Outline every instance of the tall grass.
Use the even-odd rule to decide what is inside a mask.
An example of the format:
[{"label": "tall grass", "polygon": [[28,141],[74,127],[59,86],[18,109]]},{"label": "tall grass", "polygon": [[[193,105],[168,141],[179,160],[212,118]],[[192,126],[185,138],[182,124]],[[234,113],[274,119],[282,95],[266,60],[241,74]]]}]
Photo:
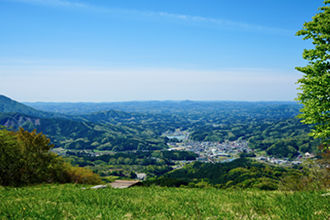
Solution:
[{"label": "tall grass", "polygon": [[68,185],[45,185],[17,188],[4,187],[0,188],[0,219],[330,219],[330,197],[321,195],[327,192],[318,191],[292,192],[244,190],[220,190],[212,188],[199,189],[185,188],[137,187],[126,189],[113,189],[109,188],[96,190],[88,189],[84,190],[81,185],[66,184]]}]

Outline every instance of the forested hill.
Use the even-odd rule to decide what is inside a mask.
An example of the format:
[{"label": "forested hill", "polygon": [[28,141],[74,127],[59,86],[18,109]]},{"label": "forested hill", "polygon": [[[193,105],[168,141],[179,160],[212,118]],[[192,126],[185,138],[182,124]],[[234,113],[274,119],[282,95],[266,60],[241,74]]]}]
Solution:
[{"label": "forested hill", "polygon": [[17,113],[0,113],[0,124],[13,129],[16,130],[20,127],[30,131],[35,129],[39,132],[42,132],[48,136],[57,147],[61,147],[73,149],[87,149],[110,150],[120,151],[125,150],[136,150],[137,148],[144,149],[161,149],[166,147],[163,139],[153,137],[144,135],[137,131],[123,126],[111,125],[102,125],[89,122],[85,122],[60,118],[40,118]]},{"label": "forested hill", "polygon": [[191,121],[183,115],[169,114],[160,114],[148,113],[132,112],[128,113],[123,111],[109,110],[110,111],[105,111],[82,115],[73,116],[74,118],[95,123],[107,125],[119,125],[135,129],[142,133],[148,134],[154,136],[161,136],[163,132],[169,131],[173,131],[178,128],[183,130],[190,129],[192,125]]},{"label": "forested hill", "polygon": [[[299,112],[300,106],[293,102],[193,102],[189,101],[177,102],[165,101],[167,102],[136,102],[138,106],[135,111],[130,113],[114,110],[93,113],[77,116],[79,118],[97,123],[122,125],[155,135],[159,135],[169,130],[174,130],[178,128],[190,131],[190,139],[197,141],[208,141],[223,142],[227,140],[232,141],[240,139],[247,140],[250,147],[260,150],[265,151],[270,155],[278,157],[292,157],[296,156],[301,152],[311,152],[315,151],[318,145],[318,141],[313,140],[308,134],[310,130],[310,126],[304,125],[296,117]],[[133,103],[120,103],[129,109],[134,111]],[[166,113],[155,113],[157,110]],[[143,108],[145,112],[140,112]],[[144,108],[141,103],[145,104]]]},{"label": "forested hill", "polygon": [[1,95],[0,100],[0,124],[16,131],[20,127],[30,131],[35,129],[39,132],[42,132],[48,136],[57,147],[61,147],[73,149],[87,149],[110,150],[120,151],[127,150],[145,150],[160,149],[167,148],[163,138],[141,131],[141,129],[137,129],[130,127],[108,123],[99,123],[94,119],[95,123],[86,119],[77,118],[67,115],[55,113],[50,113],[36,110],[32,108]]},{"label": "forested hill", "polygon": [[239,158],[239,159],[226,163],[208,163],[194,162],[187,165],[182,168],[173,170],[159,177],[152,178],[143,184],[147,185],[176,186],[187,185],[195,187],[203,187],[212,185],[221,188],[233,188],[231,187],[243,188],[277,189],[280,178],[292,170],[260,163],[246,158]]},{"label": "forested hill", "polygon": [[28,115],[40,117],[49,116],[50,114],[35,109],[26,105],[22,104],[7,97],[2,95],[0,95],[0,112],[5,113],[20,113]]},{"label": "forested hill", "polygon": [[302,124],[296,117],[299,112],[300,106],[293,102],[229,102],[221,101],[207,102],[185,101],[158,101],[103,103],[29,103],[34,107],[44,110],[52,110],[53,113],[39,111],[3,97],[2,108],[5,112],[16,111],[14,115],[6,113],[2,115],[1,125],[16,127],[21,126],[30,130],[35,128],[52,138],[55,143],[66,148],[81,149],[115,150],[117,151],[143,149],[160,149],[166,147],[166,139],[160,136],[165,132],[170,132],[177,129],[189,132],[191,140],[200,141],[214,141],[218,142],[233,141],[242,139],[248,141],[250,147],[266,152],[270,155],[281,157],[295,157],[301,152],[314,152],[319,143],[308,136],[311,127]]}]

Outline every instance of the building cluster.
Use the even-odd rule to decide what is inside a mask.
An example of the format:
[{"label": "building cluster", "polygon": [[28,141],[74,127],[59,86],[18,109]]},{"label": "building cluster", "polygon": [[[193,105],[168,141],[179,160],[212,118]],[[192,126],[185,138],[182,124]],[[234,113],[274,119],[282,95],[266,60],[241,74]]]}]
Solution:
[{"label": "building cluster", "polygon": [[247,142],[243,140],[239,141],[228,141],[221,143],[217,142],[193,141],[189,140],[182,143],[169,143],[171,150],[182,150],[191,151],[199,155],[197,160],[205,162],[213,162],[228,161],[239,156],[240,153],[250,153],[252,150],[248,146]]},{"label": "building cluster", "polygon": [[303,154],[299,154],[296,159],[293,160],[288,158],[277,158],[264,156],[256,157],[255,159],[261,162],[265,162],[274,164],[279,165],[290,166],[294,165],[298,165],[302,164],[302,162],[306,159],[314,158],[316,156],[308,152],[307,152]]},{"label": "building cluster", "polygon": [[[195,153],[199,156],[196,160],[203,162],[229,162],[239,157],[241,153],[250,153],[254,154],[253,150],[248,147],[248,142],[244,140],[230,141],[226,141],[222,143],[216,142],[194,141],[188,139],[189,134],[181,132],[177,132],[172,134],[166,134],[171,138],[175,138],[180,137],[180,139],[185,141],[177,143],[178,142],[168,143],[170,150],[182,150],[191,151]],[[262,156],[254,157],[255,160],[268,163],[279,165],[287,166],[300,165],[304,159],[316,157],[313,154],[306,152],[307,153],[301,154],[294,160],[287,158],[278,158],[267,156]],[[188,163],[192,161],[181,161],[177,167],[182,167],[186,163]]]}]

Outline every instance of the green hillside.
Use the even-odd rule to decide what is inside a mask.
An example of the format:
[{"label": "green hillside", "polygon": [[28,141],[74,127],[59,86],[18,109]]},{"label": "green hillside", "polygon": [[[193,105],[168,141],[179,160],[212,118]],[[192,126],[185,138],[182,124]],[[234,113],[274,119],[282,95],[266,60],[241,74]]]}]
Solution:
[{"label": "green hillside", "polygon": [[[293,102],[225,102],[165,101],[106,103],[40,103],[30,104],[37,107],[43,106],[42,110],[54,111],[52,113],[39,111],[1,95],[0,102],[0,113],[4,113],[0,118],[0,124],[16,129],[21,126],[29,130],[36,129],[50,137],[57,146],[72,149],[88,149],[120,151],[158,149],[166,148],[166,140],[160,136],[166,132],[177,130],[186,131],[190,140],[219,142],[241,140],[247,141],[250,148],[266,152],[269,156],[295,158],[299,153],[312,152],[317,153],[318,140],[314,140],[309,136],[310,126],[303,125],[295,116],[299,113],[300,106]],[[73,115],[66,115],[62,113],[69,113]]]},{"label": "green hillside", "polygon": [[190,133],[189,139],[196,141],[206,141],[219,142],[240,140],[244,140],[248,141],[249,147],[265,152],[269,155],[280,157],[286,157],[293,158],[299,155],[299,153],[312,152],[317,152],[318,141],[307,135],[310,132],[311,126],[303,125],[296,116],[299,114],[300,105],[294,102],[243,102],[217,101],[211,102],[203,101],[144,101],[142,102],[87,103],[27,103],[38,109],[72,114],[75,119],[101,124],[125,126],[151,136],[159,136],[165,132],[179,129]]},{"label": "green hillside", "polygon": [[212,188],[203,189],[152,187],[136,187],[125,189],[113,189],[109,188],[96,190],[88,189],[83,190],[81,185],[44,185],[20,188],[0,188],[0,219],[123,219],[288,219],[330,219],[330,197],[321,195],[327,193],[323,191],[307,192],[292,192],[241,190],[219,190]]},{"label": "green hillside", "polygon": [[120,125],[135,129],[143,133],[155,136],[160,136],[164,132],[171,130],[174,130],[178,128],[185,129],[189,128],[192,124],[189,120],[182,115],[170,114],[140,113],[142,112],[127,112],[112,110],[107,111],[97,112],[93,113],[84,115],[74,116],[74,118],[101,124],[116,125]]},{"label": "green hillside", "polygon": [[32,116],[39,117],[50,117],[59,116],[63,114],[58,114],[46,112],[38,110],[35,109],[31,107],[18,102],[7,97],[3,95],[0,95],[0,113],[19,113]]},{"label": "green hillside", "polygon": [[194,162],[187,165],[182,168],[171,171],[161,176],[148,180],[143,184],[148,185],[172,186],[180,186],[185,185],[191,187],[200,187],[215,186],[218,188],[255,188],[267,190],[271,190],[278,189],[278,186],[280,179],[292,171],[291,169],[268,165],[245,158],[240,158],[231,162],[223,163],[210,163]]},{"label": "green hillside", "polygon": [[[30,131],[35,129],[39,132],[42,132],[48,136],[57,147],[73,149],[84,149],[113,150],[118,151],[142,149],[140,150],[161,149],[166,147],[163,139],[153,135],[153,132],[147,132],[140,127],[132,125],[128,127],[114,122],[113,115],[107,114],[107,123],[103,120],[99,120],[99,113],[92,117],[77,117],[56,113],[52,113],[40,111],[15,101],[1,94],[0,99],[0,125],[16,130],[20,127]],[[131,118],[128,113],[118,113],[123,120],[127,117]]]},{"label": "green hillside", "polygon": [[0,124],[15,130],[21,127],[30,131],[34,129],[38,132],[42,132],[49,137],[56,146],[59,147],[74,149],[88,149],[111,150],[121,151],[122,150],[134,150],[139,147],[142,149],[160,149],[166,147],[162,139],[155,139],[149,136],[144,136],[136,130],[127,128],[122,126],[112,125],[103,125],[87,122],[73,120],[62,118],[48,118],[36,117],[18,113],[0,113]]},{"label": "green hillside", "polygon": [[28,106],[15,101],[3,95],[0,95],[0,112],[6,113],[15,112],[33,116],[37,116],[39,117],[43,116],[47,116],[47,113],[40,111]]}]

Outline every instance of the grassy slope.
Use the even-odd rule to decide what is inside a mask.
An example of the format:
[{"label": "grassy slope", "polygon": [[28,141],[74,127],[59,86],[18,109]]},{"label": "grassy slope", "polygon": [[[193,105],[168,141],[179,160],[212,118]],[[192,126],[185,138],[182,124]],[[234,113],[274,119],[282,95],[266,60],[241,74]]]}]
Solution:
[{"label": "grassy slope", "polygon": [[303,192],[287,193],[275,191],[231,191],[212,189],[165,188],[155,187],[137,187],[126,189],[115,189],[83,190],[81,185],[43,185],[38,186],[19,188],[0,188],[0,219],[98,219],[330,219],[330,196],[321,196],[322,192]]}]

